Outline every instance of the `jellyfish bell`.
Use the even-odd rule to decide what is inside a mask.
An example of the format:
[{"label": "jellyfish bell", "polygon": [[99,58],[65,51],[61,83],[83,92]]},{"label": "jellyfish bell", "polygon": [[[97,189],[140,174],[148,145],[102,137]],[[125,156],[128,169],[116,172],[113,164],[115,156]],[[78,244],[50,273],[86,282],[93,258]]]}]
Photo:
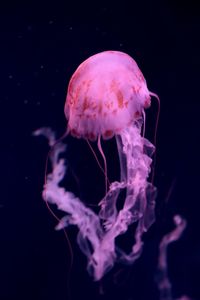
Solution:
[{"label": "jellyfish bell", "polygon": [[[108,139],[115,136],[118,150],[121,176],[119,180],[111,183],[106,190],[105,195],[99,204],[99,212],[96,213],[84,203],[77,196],[59,185],[67,170],[67,164],[64,158],[60,158],[60,153],[64,152],[65,148],[61,138],[54,146],[50,156],[52,167],[52,171],[48,176],[44,187],[43,198],[50,203],[56,204],[59,210],[65,211],[66,215],[62,218],[56,228],[61,229],[70,225],[76,225],[79,229],[77,240],[80,248],[87,258],[87,270],[95,280],[99,280],[112,268],[116,261],[130,264],[140,257],[143,247],[143,233],[147,231],[155,219],[155,205],[156,189],[148,179],[151,169],[152,160],[151,156],[155,147],[141,133],[145,108],[149,107],[151,95],[158,96],[148,90],[146,82],[135,61],[127,54],[116,51],[106,51],[90,57],[80,65],[73,75],[69,84],[65,106],[65,114],[68,121],[67,133],[79,138],[94,140],[98,139],[98,147],[103,157],[106,177],[106,159],[101,146],[101,138]],[[136,224],[135,236],[132,242],[132,249],[128,252],[116,245],[116,238],[120,235],[125,234],[132,223]],[[51,146],[55,138],[51,130],[47,129],[39,129],[35,135],[43,134],[47,137]],[[126,189],[125,198],[119,209],[120,191]]]},{"label": "jellyfish bell", "polygon": [[111,138],[118,133],[124,128],[128,127],[132,122],[140,117],[144,109],[150,106],[150,96],[145,79],[133,58],[123,52],[115,51],[105,51],[92,56],[83,62],[74,73],[69,83],[65,107],[65,115],[68,121],[68,130],[73,136],[87,138],[94,141],[100,135],[105,139]]}]

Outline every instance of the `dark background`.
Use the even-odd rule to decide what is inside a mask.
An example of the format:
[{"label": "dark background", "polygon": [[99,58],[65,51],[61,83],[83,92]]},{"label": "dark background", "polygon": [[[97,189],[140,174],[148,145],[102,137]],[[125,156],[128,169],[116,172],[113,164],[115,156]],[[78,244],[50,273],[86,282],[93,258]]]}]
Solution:
[{"label": "dark background", "polygon": [[[0,61],[1,91],[0,96],[1,112],[0,125],[1,139],[1,171],[0,224],[0,300],[29,299],[67,299],[71,300],[88,299],[119,299],[128,300],[159,299],[155,280],[159,241],[165,233],[169,232],[173,227],[172,216],[178,213],[187,218],[188,226],[181,239],[169,247],[169,274],[172,282],[174,298],[187,293],[192,299],[200,299],[200,246],[199,231],[200,227],[199,166],[199,117],[200,109],[199,94],[200,42],[200,16],[197,1],[127,1],[94,1],[90,3],[83,1],[7,1],[1,2],[0,17]],[[77,232],[74,227],[67,230],[74,254],[73,266],[70,270],[71,258],[68,245],[63,233],[54,231],[56,222],[47,209],[42,199],[41,194],[44,178],[44,166],[48,148],[46,140],[31,136],[34,130],[43,126],[51,126],[60,137],[65,131],[67,125],[63,111],[68,81],[78,65],[84,60],[95,53],[109,49],[124,51],[136,60],[146,79],[150,90],[157,93],[161,100],[161,110],[157,141],[157,155],[155,184],[158,188],[157,207],[157,220],[145,237],[144,253],[134,266],[116,266],[100,284],[94,283],[86,271],[86,261],[75,242]],[[68,137],[66,141],[68,145],[68,157],[71,173],[67,180],[68,188],[78,193],[83,201],[99,201],[103,193],[103,178],[85,142]],[[107,141],[103,146],[108,159],[109,175],[114,180],[119,174],[114,141]],[[155,128],[157,105],[155,100],[147,113],[147,137],[152,141]]]}]

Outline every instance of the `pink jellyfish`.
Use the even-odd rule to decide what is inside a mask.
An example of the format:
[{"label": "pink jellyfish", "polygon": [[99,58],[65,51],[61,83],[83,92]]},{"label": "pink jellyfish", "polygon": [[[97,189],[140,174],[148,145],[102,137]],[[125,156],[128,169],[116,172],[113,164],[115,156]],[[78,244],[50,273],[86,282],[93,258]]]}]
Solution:
[{"label": "pink jellyfish", "polygon": [[[65,146],[61,141],[55,142],[54,134],[47,128],[40,129],[35,132],[36,135],[43,134],[48,138],[50,146],[54,145],[51,155],[52,171],[48,176],[44,187],[43,196],[46,201],[57,205],[58,209],[63,211],[67,214],[62,218],[56,228],[61,229],[70,225],[76,225],[79,229],[77,240],[80,248],[87,258],[87,270],[95,280],[100,280],[108,270],[112,268],[115,262],[133,263],[140,255],[143,247],[142,237],[155,220],[155,205],[156,189],[148,179],[152,161],[151,157],[155,147],[144,137],[145,125],[145,113],[144,109],[149,107],[151,103],[151,96],[159,97],[155,94],[148,91],[146,82],[135,61],[127,54],[116,51],[106,51],[92,56],[86,60],[77,68],[70,81],[64,111],[68,121],[67,132],[75,137],[98,142],[98,147],[104,159],[105,181],[107,186],[107,175],[106,160],[101,145],[101,138],[108,139],[115,137],[119,155],[119,160],[121,171],[121,177],[119,181],[113,182],[106,187],[106,194],[99,204],[99,213],[97,214],[72,193],[61,187],[60,183],[64,176],[67,169],[65,160],[59,156],[65,150]],[[119,248],[115,243],[115,239],[126,232],[129,226],[136,222],[135,236],[130,254]],[[117,208],[118,195],[122,189],[126,189],[125,199],[121,209]]]}]

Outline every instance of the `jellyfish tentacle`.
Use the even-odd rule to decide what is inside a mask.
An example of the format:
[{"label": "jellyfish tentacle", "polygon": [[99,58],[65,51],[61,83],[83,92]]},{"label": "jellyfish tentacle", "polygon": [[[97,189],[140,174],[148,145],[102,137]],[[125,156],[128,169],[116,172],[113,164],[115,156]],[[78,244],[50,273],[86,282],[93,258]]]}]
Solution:
[{"label": "jellyfish tentacle", "polygon": [[107,184],[110,185],[110,182],[108,177],[105,172],[105,171],[101,165],[97,156],[91,144],[90,143],[90,142],[87,138],[86,140],[89,147],[92,152],[92,154],[93,154],[96,161],[100,169],[104,175],[106,178],[107,176]]},{"label": "jellyfish tentacle", "polygon": [[104,166],[105,180],[105,192],[107,193],[108,188],[107,185],[108,180],[107,169],[107,165],[106,158],[103,151],[101,144],[101,135],[99,135],[98,138],[98,148],[102,156],[104,162]]}]

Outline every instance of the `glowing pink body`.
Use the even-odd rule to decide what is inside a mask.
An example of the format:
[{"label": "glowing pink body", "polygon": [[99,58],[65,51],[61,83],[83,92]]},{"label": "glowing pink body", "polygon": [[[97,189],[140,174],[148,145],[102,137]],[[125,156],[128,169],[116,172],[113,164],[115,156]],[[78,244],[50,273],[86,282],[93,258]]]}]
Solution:
[{"label": "glowing pink body", "polygon": [[[104,159],[104,168],[106,191],[105,195],[99,204],[99,211],[96,213],[82,202],[77,196],[60,186],[68,166],[64,159],[59,156],[65,149],[65,145],[60,141],[56,142],[50,156],[52,165],[52,171],[47,178],[44,190],[44,200],[57,205],[58,209],[66,213],[57,226],[57,230],[75,224],[79,230],[77,241],[82,251],[87,256],[87,269],[95,280],[99,280],[112,268],[116,261],[132,263],[141,255],[143,244],[142,238],[155,219],[155,203],[156,189],[148,180],[154,147],[144,136],[144,126],[142,136],[141,132],[145,114],[144,109],[150,105],[150,95],[156,95],[148,91],[145,80],[135,61],[127,54],[116,51],[106,51],[90,57],[79,66],[70,80],[65,107],[65,114],[68,121],[67,133],[71,133],[73,136],[93,140],[98,139],[98,147]],[[121,176],[118,181],[107,184],[107,173],[106,160],[101,145],[101,136],[105,139],[111,138],[114,134],[118,150]],[[128,253],[116,245],[116,238],[126,232],[129,226],[136,222],[136,227],[132,247]],[[36,135],[43,134],[48,138],[50,146],[54,145],[55,137],[51,130],[46,128],[37,131]],[[126,189],[125,199],[118,209],[120,191]]]},{"label": "glowing pink body", "polygon": [[73,136],[80,137],[85,137],[94,140],[100,135],[105,139],[110,138],[116,133],[119,133],[122,129],[127,127],[136,119],[141,116],[142,111],[150,105],[150,94],[147,88],[146,82],[142,74],[135,61],[128,55],[124,53],[116,51],[106,51],[92,56],[83,62],[77,69],[70,80],[65,107],[65,114],[68,121],[68,130]]}]

